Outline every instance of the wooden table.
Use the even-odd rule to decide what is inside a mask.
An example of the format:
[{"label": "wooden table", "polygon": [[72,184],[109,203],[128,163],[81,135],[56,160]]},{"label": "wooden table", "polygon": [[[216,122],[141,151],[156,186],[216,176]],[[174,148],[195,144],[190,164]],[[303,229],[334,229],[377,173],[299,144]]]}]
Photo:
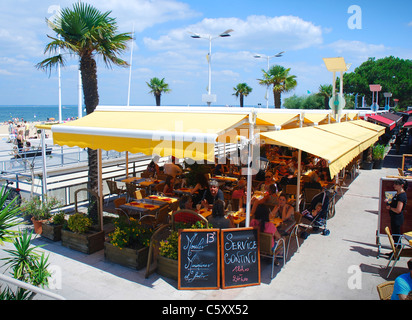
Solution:
[{"label": "wooden table", "polygon": [[177,210],[179,199],[177,198],[162,196],[160,196],[152,195],[147,197],[144,199],[148,199],[162,202],[168,204],[172,211],[173,210]]},{"label": "wooden table", "polygon": [[154,185],[158,185],[165,182],[164,180],[157,180],[150,178],[144,178],[135,183],[138,184],[140,188],[145,188],[147,192],[147,194],[151,194],[152,192],[152,186]]},{"label": "wooden table", "polygon": [[191,194],[191,189],[189,188],[179,188],[181,189],[176,189],[175,188],[174,193],[181,195],[187,194]]},{"label": "wooden table", "polygon": [[132,211],[137,213],[141,216],[143,214],[157,214],[160,208],[166,205],[168,205],[164,202],[160,202],[153,200],[145,199],[142,199],[133,201],[130,202],[120,206],[121,209],[128,211]]},{"label": "wooden table", "polygon": [[134,177],[131,177],[121,180],[121,182],[128,183],[139,183],[140,181],[144,181],[145,179],[146,178]]},{"label": "wooden table", "polygon": [[222,182],[229,183],[238,182],[238,178],[231,177],[225,176],[216,175],[211,178],[211,180],[221,181]]}]

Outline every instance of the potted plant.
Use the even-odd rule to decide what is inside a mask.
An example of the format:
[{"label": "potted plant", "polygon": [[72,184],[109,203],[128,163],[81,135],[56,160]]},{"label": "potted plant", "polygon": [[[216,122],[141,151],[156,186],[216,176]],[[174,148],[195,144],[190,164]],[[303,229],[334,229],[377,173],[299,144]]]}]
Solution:
[{"label": "potted plant", "polygon": [[371,170],[373,166],[372,149],[372,147],[369,147],[368,149],[364,151],[362,165],[362,169],[367,170]]},{"label": "potted plant", "polygon": [[105,234],[103,230],[96,230],[92,225],[92,221],[86,214],[80,213],[75,213],[69,217],[67,223],[61,231],[61,235],[62,245],[67,247],[84,253],[91,254],[100,250],[104,249],[104,244]]},{"label": "potted plant", "polygon": [[157,260],[157,273],[163,276],[176,280],[178,280],[178,231],[173,231],[166,240],[160,241],[159,254]]},{"label": "potted plant", "polygon": [[60,241],[61,239],[61,231],[63,227],[63,226],[66,222],[65,218],[65,214],[62,210],[56,214],[53,215],[52,218],[44,222],[43,221],[42,230],[42,236],[49,239],[53,241]]},{"label": "potted plant", "polygon": [[[206,225],[201,221],[197,221],[197,222],[193,224],[183,223],[177,223],[175,227],[175,231],[172,231],[170,235],[164,240],[160,241],[159,245],[159,254],[157,257],[157,273],[163,276],[176,280],[178,279],[178,240],[179,234],[177,230],[182,229],[205,229]],[[209,225],[209,229],[213,226]]]},{"label": "potted plant", "polygon": [[39,196],[35,196],[27,201],[23,202],[22,206],[22,210],[25,216],[31,216],[31,220],[34,226],[34,230],[36,234],[42,234],[42,224],[51,218],[52,214],[51,215],[52,210],[60,206],[60,202],[56,198],[52,197],[45,197],[43,202]]},{"label": "potted plant", "polygon": [[385,154],[385,146],[381,144],[378,144],[373,147],[373,159],[374,163],[373,168],[377,169],[381,169],[382,167],[383,161]]},{"label": "potted plant", "polygon": [[104,242],[104,250],[105,258],[110,261],[121,265],[139,270],[146,266],[148,257],[150,240],[154,230],[151,226],[145,225],[132,218],[128,219],[124,217],[121,217],[114,222],[115,228],[114,232],[109,234],[109,241]]}]

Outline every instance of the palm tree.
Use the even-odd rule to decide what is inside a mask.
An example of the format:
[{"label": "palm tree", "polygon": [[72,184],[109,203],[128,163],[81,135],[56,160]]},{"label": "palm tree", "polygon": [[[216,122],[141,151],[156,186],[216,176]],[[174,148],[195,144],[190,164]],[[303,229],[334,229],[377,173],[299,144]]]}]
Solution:
[{"label": "palm tree", "polygon": [[240,107],[243,107],[244,105],[244,97],[248,96],[252,91],[252,88],[250,87],[245,83],[241,83],[232,89],[236,92],[233,95],[237,96],[235,97],[240,97]]},{"label": "palm tree", "polygon": [[275,108],[281,108],[281,93],[290,91],[296,87],[297,83],[296,76],[289,74],[290,69],[283,68],[285,67],[278,65],[270,67],[269,71],[262,70],[264,79],[259,79],[259,84],[267,86],[273,85],[273,89],[274,99]]},{"label": "palm tree", "polygon": [[148,92],[154,94],[156,101],[156,106],[160,106],[161,104],[161,94],[164,93],[169,93],[171,90],[168,84],[164,82],[164,78],[160,80],[159,78],[154,77],[148,82],[146,82],[148,86],[151,90],[152,91]]},{"label": "palm tree", "polygon": [[333,89],[332,86],[333,85],[320,85],[319,90],[320,91],[316,94],[323,97],[324,97],[324,105],[325,109],[330,109],[329,104],[329,99],[331,98]]},{"label": "palm tree", "polygon": [[[53,40],[45,47],[45,53],[54,54],[61,48],[66,54],[73,55],[77,55],[80,59],[80,67],[86,113],[91,114],[99,103],[97,76],[97,68],[95,56],[101,56],[107,67],[111,67],[112,64],[120,66],[128,66],[127,62],[117,57],[127,49],[127,42],[133,39],[130,33],[117,33],[117,21],[113,18],[109,17],[110,12],[102,13],[91,5],[83,3],[75,3],[72,8],[63,8],[54,21],[46,20],[47,24],[53,31],[57,33],[58,37],[47,36]],[[97,156],[97,150],[88,149],[89,169],[89,183],[88,188],[96,192],[98,187]],[[65,65],[65,59],[63,54],[57,54],[46,59],[37,64],[37,68],[51,71],[52,67],[57,67],[58,64]],[[97,219],[97,210],[95,213]]]}]

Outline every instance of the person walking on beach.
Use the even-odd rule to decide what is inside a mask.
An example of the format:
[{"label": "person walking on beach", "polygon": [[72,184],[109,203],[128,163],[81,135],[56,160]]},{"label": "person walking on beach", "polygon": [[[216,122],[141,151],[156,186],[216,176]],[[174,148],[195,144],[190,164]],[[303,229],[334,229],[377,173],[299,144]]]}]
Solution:
[{"label": "person walking on beach", "polygon": [[30,124],[26,121],[24,121],[25,131],[25,136],[24,134],[26,141],[29,137],[30,129]]}]

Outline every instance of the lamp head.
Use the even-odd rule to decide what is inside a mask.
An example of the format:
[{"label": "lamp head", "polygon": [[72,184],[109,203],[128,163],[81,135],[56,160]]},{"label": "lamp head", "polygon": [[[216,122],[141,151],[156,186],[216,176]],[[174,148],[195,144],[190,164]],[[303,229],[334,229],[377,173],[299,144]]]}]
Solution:
[{"label": "lamp head", "polygon": [[233,29],[229,29],[225,31],[218,36],[221,37],[228,37],[232,36],[229,34],[234,31]]}]

